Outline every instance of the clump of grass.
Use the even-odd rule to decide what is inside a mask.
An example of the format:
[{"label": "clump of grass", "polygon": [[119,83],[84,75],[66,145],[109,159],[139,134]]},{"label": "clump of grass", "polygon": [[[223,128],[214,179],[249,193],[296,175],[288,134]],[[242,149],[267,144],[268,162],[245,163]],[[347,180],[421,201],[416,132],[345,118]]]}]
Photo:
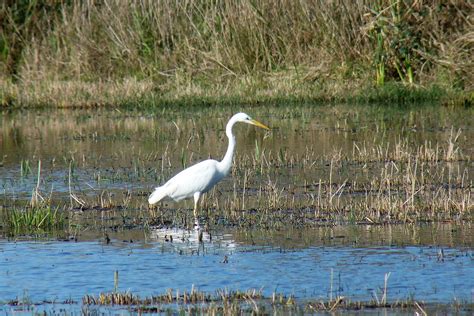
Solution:
[{"label": "clump of grass", "polygon": [[[130,292],[116,293],[102,293],[98,296],[84,295],[82,302],[84,306],[99,305],[104,306],[115,305],[126,306],[140,312],[178,312],[220,314],[251,313],[253,314],[266,313],[312,313],[344,311],[358,311],[379,309],[396,311],[413,312],[425,315],[442,310],[447,311],[452,310],[463,311],[472,308],[469,303],[461,304],[457,301],[453,304],[428,304],[412,299],[397,300],[392,302],[387,300],[355,301],[339,296],[332,299],[321,300],[307,299],[301,300],[292,296],[274,293],[269,297],[264,296],[260,290],[235,291],[221,290],[210,293],[192,290],[188,293],[169,289],[165,294],[143,298]],[[169,304],[174,304],[172,309]]]},{"label": "clump of grass", "polygon": [[[10,207],[3,211],[1,215],[4,217],[4,221],[12,234],[26,234],[52,231],[60,229],[64,226],[64,218],[58,207],[52,207],[50,203],[50,199],[45,199],[40,192],[41,176],[41,160],[39,160],[37,170],[37,179],[35,188],[32,191],[30,203],[21,207],[17,206]],[[20,174],[21,178],[27,177],[32,171],[28,160],[22,160],[20,166]]]},{"label": "clump of grass", "polygon": [[59,207],[53,208],[48,205],[38,205],[36,206],[27,206],[23,208],[14,207],[10,209],[5,210],[4,221],[10,229],[11,234],[27,234],[43,232],[49,232],[62,229],[65,222],[63,214],[59,211]]},{"label": "clump of grass", "polygon": [[82,300],[84,305],[145,305],[168,304],[174,303],[185,304],[198,304],[214,302],[224,302],[245,301],[259,299],[263,299],[264,297],[261,290],[233,291],[223,290],[217,290],[213,296],[213,294],[196,290],[193,286],[189,292],[176,290],[175,293],[171,288],[165,294],[142,298],[129,292],[124,292],[102,293],[97,296],[89,295],[85,295]]},{"label": "clump of grass", "polygon": [[425,304],[425,303],[410,299],[403,300],[399,300],[395,302],[381,302],[376,300],[368,301],[353,301],[341,296],[332,300],[315,302],[308,302],[305,307],[305,310],[309,312],[317,312],[352,311],[350,310],[358,311],[378,309],[408,312],[413,312],[416,314],[427,315],[426,311],[434,312],[440,309],[446,309],[445,305],[434,306]]}]

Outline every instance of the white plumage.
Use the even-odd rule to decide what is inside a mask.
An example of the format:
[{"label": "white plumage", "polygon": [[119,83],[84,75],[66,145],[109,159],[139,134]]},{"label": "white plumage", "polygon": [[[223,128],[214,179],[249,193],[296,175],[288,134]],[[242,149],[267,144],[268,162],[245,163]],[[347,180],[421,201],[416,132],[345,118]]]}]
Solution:
[{"label": "white plumage", "polygon": [[197,209],[200,196],[211,189],[219,181],[230,173],[234,151],[236,143],[232,130],[233,125],[238,122],[242,122],[254,125],[265,129],[269,129],[267,126],[251,118],[245,113],[237,113],[228,122],[226,128],[226,134],[229,140],[227,151],[222,161],[218,161],[211,159],[200,162],[178,173],[163,185],[158,187],[153,191],[148,200],[149,204],[154,204],[166,197],[168,197],[176,201],[192,197],[194,197],[194,214],[197,223]]},{"label": "white plumage", "polygon": [[228,170],[222,170],[218,161],[214,160],[205,160],[182,171],[169,180],[162,186],[156,188],[154,192],[150,196],[148,202],[151,204],[155,204],[165,197],[168,197],[176,201],[191,197],[196,193],[204,193],[208,191],[219,181],[228,174]]}]

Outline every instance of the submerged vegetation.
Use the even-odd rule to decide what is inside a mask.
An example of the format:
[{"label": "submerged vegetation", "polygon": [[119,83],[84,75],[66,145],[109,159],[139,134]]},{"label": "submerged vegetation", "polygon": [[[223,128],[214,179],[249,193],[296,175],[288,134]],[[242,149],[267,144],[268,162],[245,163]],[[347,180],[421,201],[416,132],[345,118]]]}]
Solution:
[{"label": "submerged vegetation", "polygon": [[27,1],[6,1],[1,3],[0,55],[0,104],[4,106],[89,106],[106,105],[151,106],[159,104],[189,104],[339,101],[356,100],[360,102],[438,100],[448,103],[472,105],[474,80],[472,54],[473,50],[471,21],[474,5],[469,1],[411,1],[407,0],[306,2],[282,1],[277,4],[272,1],[221,1],[217,2],[195,1],[188,2],[174,1],[90,1],[46,2],[31,0]]},{"label": "submerged vegetation", "polygon": [[[393,313],[413,313],[422,315],[455,312],[462,314],[471,312],[473,308],[472,303],[462,302],[455,300],[450,304],[428,303],[410,298],[392,301],[388,300],[385,293],[381,299],[375,296],[373,300],[365,301],[355,301],[342,296],[338,296],[332,299],[301,299],[275,292],[269,296],[265,296],[261,289],[251,289],[244,291],[237,290],[219,289],[212,293],[197,290],[193,286],[189,292],[169,289],[165,293],[142,298],[130,292],[119,292],[101,293],[97,295],[84,295],[81,304],[71,299],[61,302],[53,302],[61,305],[61,312],[67,311],[71,312],[80,307],[82,313],[95,314],[97,309],[105,306],[111,308],[116,312],[123,310],[139,314],[158,313],[174,314],[178,313],[201,314],[245,314],[292,313],[304,314],[341,312],[348,313],[353,311],[359,314],[364,311],[377,311]],[[12,306],[17,311],[30,311],[33,305],[53,304],[49,301],[39,302],[31,302],[27,297],[6,302],[6,306]],[[52,314],[56,312],[54,305],[47,310]]]},{"label": "submerged vegetation", "polygon": [[261,290],[234,291],[224,290],[217,290],[214,294],[200,291],[193,287],[190,292],[175,290],[169,289],[165,294],[142,298],[129,292],[102,293],[97,296],[89,295],[84,296],[82,302],[86,309],[91,309],[94,305],[119,306],[127,308],[140,313],[175,311],[193,313],[221,313],[226,314],[245,313],[260,314],[289,312],[308,313],[346,311],[358,311],[378,309],[403,312],[411,312],[420,313],[425,315],[429,312],[451,309],[461,312],[472,310],[471,304],[456,302],[451,305],[433,304],[426,304],[413,299],[399,300],[390,303],[385,292],[380,300],[377,296],[372,301],[352,301],[342,296],[331,299],[314,300],[310,299],[299,300],[292,296],[288,296],[274,292],[271,296],[266,297]]},{"label": "submerged vegetation", "polygon": [[[56,312],[95,314],[104,312],[219,314],[252,313],[320,313],[372,311],[432,314],[446,312],[472,313],[471,285],[465,275],[471,275],[474,213],[472,171],[474,130],[470,119],[474,109],[426,106],[383,107],[342,105],[313,107],[302,106],[237,108],[260,118],[273,128],[267,133],[236,125],[237,150],[232,174],[207,195],[200,214],[204,229],[199,232],[193,230],[192,202],[165,202],[156,207],[148,207],[147,198],[152,189],[186,166],[210,157],[220,159],[226,148],[223,127],[236,108],[209,107],[131,111],[120,109],[56,109],[0,112],[0,137],[0,243],[3,270],[0,289],[1,311],[52,314]],[[119,272],[124,284],[119,288]]]},{"label": "submerged vegetation", "polygon": [[[255,116],[264,118],[274,129],[270,134],[245,132],[241,127],[236,132],[239,145],[231,176],[208,194],[203,201],[202,219],[210,228],[275,229],[328,226],[342,224],[367,224],[371,225],[430,222],[472,223],[474,208],[472,174],[472,128],[462,119],[473,110],[441,108],[434,113],[431,107],[410,112],[403,109],[377,109],[373,107],[359,107],[355,112],[350,106],[294,108],[290,107],[273,108],[272,119],[266,120],[265,109],[253,109]],[[3,189],[3,214],[12,208],[31,210],[29,205],[46,205],[50,212],[62,214],[72,236],[84,221],[93,222],[99,230],[121,227],[188,227],[193,223],[190,203],[164,203],[150,209],[146,198],[152,189],[183,168],[210,156],[220,159],[227,145],[222,142],[222,127],[229,118],[218,109],[200,109],[201,119],[194,117],[193,111],[177,114],[171,111],[161,117],[139,113],[102,110],[99,116],[90,117],[84,109],[73,115],[67,110],[58,110],[53,118],[34,113],[18,116],[13,114],[2,127],[6,140],[16,140],[2,144],[5,155],[2,169],[7,176],[0,183]],[[13,228],[18,217],[8,216],[8,234],[22,234]],[[45,139],[58,139],[55,148],[42,145]],[[37,139],[27,144],[23,139]],[[15,157],[28,158],[16,162]]]}]

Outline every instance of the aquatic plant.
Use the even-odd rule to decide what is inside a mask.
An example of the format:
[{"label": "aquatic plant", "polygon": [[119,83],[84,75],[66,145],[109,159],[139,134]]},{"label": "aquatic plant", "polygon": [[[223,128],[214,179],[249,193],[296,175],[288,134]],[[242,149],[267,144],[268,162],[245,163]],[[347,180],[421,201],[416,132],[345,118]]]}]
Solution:
[{"label": "aquatic plant", "polygon": [[[357,109],[342,105],[335,107],[273,107],[271,116],[276,128],[266,136],[243,129],[237,134],[237,142],[247,150],[238,152],[232,170],[233,175],[218,188],[209,192],[202,205],[205,211],[200,218],[212,229],[222,226],[257,229],[277,229],[289,227],[308,227],[343,224],[367,224],[404,223],[442,221],[469,222],[473,220],[471,130],[465,127],[464,118],[472,114],[471,110],[428,107],[424,109],[391,109],[361,106]],[[72,116],[66,111],[58,111],[58,117],[43,118],[35,113],[9,116],[1,130],[6,135],[22,122],[26,122],[18,132],[27,140],[38,134],[37,125],[45,124],[39,135],[40,139],[59,138],[64,140],[57,148],[58,155],[68,158],[55,160],[45,155],[38,167],[25,178],[18,171],[3,182],[2,200],[4,210],[14,204],[21,209],[24,202],[74,211],[71,221],[100,227],[106,223],[115,228],[165,226],[188,227],[192,224],[192,205],[185,203],[166,203],[155,209],[148,207],[146,199],[154,185],[161,183],[181,169],[181,151],[173,148],[187,148],[191,154],[184,159],[187,166],[225,151],[220,135],[229,109],[202,108],[198,110],[212,118],[203,122],[189,119],[192,113],[181,110],[159,111],[159,119],[154,113],[105,111],[112,119],[100,120]],[[72,130],[94,131],[92,142],[77,141],[75,134],[68,136]],[[269,115],[267,109],[252,108],[256,116]],[[36,155],[34,140],[25,157]],[[207,131],[206,140],[202,140],[202,132],[195,128],[199,124]],[[14,151],[16,144],[5,143],[8,151]],[[100,147],[96,152],[89,149],[98,143]],[[8,171],[12,164],[8,162],[2,170]],[[15,170],[20,169],[19,163],[12,165]],[[70,151],[71,141],[75,149]],[[317,143],[309,140],[317,138]]]},{"label": "aquatic plant", "polygon": [[29,234],[49,232],[59,230],[63,228],[65,223],[64,216],[57,206],[55,209],[48,205],[38,205],[32,207],[28,206],[21,208],[15,207],[4,210],[3,220],[9,228],[10,234]]},{"label": "aquatic plant", "polygon": [[[139,312],[151,312],[178,311],[194,313],[212,313],[233,314],[237,312],[242,313],[301,313],[357,311],[380,309],[403,312],[416,312],[424,315],[441,310],[449,310],[453,309],[461,311],[469,310],[471,304],[455,302],[451,304],[429,304],[412,299],[397,300],[392,302],[376,300],[368,301],[354,301],[339,295],[332,299],[305,299],[301,300],[292,296],[288,296],[274,292],[271,296],[264,296],[261,290],[252,289],[244,291],[217,290],[213,293],[201,292],[192,287],[190,292],[169,289],[165,294],[142,298],[130,292],[110,293],[102,293],[97,296],[91,295],[85,295],[81,302],[86,306],[102,305],[100,306],[117,305],[125,306]],[[170,310],[170,304],[174,304]]]},{"label": "aquatic plant", "polygon": [[29,160],[21,160],[20,167],[20,175],[21,177],[25,177],[29,175],[31,173],[31,169],[30,165]]},{"label": "aquatic plant", "polygon": [[215,295],[197,290],[193,285],[190,291],[183,290],[183,291],[168,289],[166,293],[149,297],[142,298],[129,292],[100,293],[98,296],[90,295],[85,295],[82,300],[83,304],[90,305],[144,305],[167,304],[175,303],[184,304],[195,304],[215,302],[218,301],[223,302],[246,301],[264,298],[261,290],[257,290],[253,289],[245,291],[216,290]]}]

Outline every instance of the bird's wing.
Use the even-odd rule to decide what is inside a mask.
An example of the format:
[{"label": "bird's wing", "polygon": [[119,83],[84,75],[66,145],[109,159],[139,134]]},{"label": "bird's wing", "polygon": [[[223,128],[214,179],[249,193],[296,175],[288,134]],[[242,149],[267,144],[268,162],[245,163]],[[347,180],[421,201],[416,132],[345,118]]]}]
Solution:
[{"label": "bird's wing", "polygon": [[185,198],[192,197],[197,192],[205,193],[216,183],[221,180],[224,175],[220,173],[217,166],[218,162],[214,160],[205,160],[182,171],[176,175],[165,184],[169,189],[169,193],[168,196],[177,201]]}]

